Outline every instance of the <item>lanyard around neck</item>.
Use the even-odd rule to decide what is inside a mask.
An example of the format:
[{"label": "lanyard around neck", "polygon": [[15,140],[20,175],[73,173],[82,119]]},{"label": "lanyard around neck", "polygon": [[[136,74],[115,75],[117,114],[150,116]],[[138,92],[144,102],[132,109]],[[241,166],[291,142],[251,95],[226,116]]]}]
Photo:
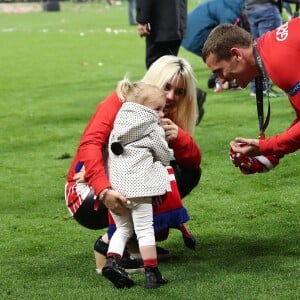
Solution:
[{"label": "lanyard around neck", "polygon": [[[265,133],[264,133],[268,126],[270,118],[270,109],[269,90],[269,86],[267,77],[265,69],[261,58],[258,52],[256,47],[256,43],[254,43],[253,46],[253,52],[255,59],[256,62],[260,72],[259,76],[255,77],[256,95],[257,114],[258,118],[259,130],[260,133],[259,138],[265,139]],[[265,85],[267,93],[268,105],[268,110],[267,115],[265,120],[264,118],[264,110],[263,99],[264,95],[263,93],[264,85]]]}]

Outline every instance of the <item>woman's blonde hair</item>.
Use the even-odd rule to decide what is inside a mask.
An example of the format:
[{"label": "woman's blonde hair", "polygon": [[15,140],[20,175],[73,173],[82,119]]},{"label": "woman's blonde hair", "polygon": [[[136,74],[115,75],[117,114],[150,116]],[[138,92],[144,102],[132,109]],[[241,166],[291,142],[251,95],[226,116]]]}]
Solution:
[{"label": "woman's blonde hair", "polygon": [[186,92],[183,100],[176,103],[177,107],[172,114],[168,116],[173,122],[192,135],[194,131],[198,113],[197,109],[196,86],[196,82],[192,67],[184,58],[182,58],[170,55],[166,55],[161,57],[152,64],[144,76],[141,81],[148,84],[154,85],[165,91],[166,85],[174,79],[183,82]]}]

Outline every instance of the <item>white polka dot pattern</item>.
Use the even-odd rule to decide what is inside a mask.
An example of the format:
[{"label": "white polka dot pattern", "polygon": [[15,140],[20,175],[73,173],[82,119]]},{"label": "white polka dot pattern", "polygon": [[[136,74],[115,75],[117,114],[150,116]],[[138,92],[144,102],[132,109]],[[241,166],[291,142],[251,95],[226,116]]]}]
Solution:
[{"label": "white polka dot pattern", "polygon": [[[109,141],[109,148],[108,171],[109,177],[112,187],[120,192],[127,197],[137,197],[161,195],[171,190],[169,176],[166,168],[173,159],[173,150],[170,149],[165,139],[165,134],[163,129],[158,123],[158,117],[154,111],[142,105],[134,103],[124,103],[117,115]],[[111,151],[110,147],[113,142],[120,142],[124,150],[121,155],[116,155]]]}]

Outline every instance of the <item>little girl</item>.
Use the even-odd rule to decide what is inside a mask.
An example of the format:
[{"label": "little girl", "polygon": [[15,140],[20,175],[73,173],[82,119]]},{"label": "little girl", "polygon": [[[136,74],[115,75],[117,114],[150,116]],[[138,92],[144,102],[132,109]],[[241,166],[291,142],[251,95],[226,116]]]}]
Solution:
[{"label": "little girl", "polygon": [[[166,101],[165,93],[157,87],[140,82],[132,83],[125,79],[119,83],[117,90],[119,97],[124,102],[115,120],[113,129],[109,138],[108,151],[108,173],[112,188],[123,194],[127,199],[128,210],[126,214],[118,215],[110,212],[116,225],[116,229],[110,241],[107,256],[107,262],[102,271],[103,276],[107,278],[118,288],[131,287],[135,284],[125,270],[121,268],[119,263],[121,259],[127,242],[135,230],[144,265],[146,278],[145,288],[156,288],[167,282],[158,269],[158,265],[153,224],[153,197],[158,198],[172,192],[173,186],[170,179],[172,172],[169,161],[174,160],[173,151],[168,145],[165,138],[165,132],[160,124],[160,119],[163,118]],[[175,196],[180,197],[175,183]],[[187,213],[184,221],[188,220]]]}]

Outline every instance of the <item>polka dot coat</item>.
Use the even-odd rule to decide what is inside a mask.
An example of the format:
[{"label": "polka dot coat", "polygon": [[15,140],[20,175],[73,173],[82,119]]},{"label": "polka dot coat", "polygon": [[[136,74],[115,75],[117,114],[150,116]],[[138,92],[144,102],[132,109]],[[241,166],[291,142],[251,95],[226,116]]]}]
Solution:
[{"label": "polka dot coat", "polygon": [[[115,119],[114,126],[109,139],[108,152],[109,150],[108,164],[107,168],[109,177],[112,187],[120,192],[125,196],[129,198],[161,195],[171,190],[168,172],[166,168],[174,158],[172,149],[170,149],[165,139],[165,133],[163,129],[159,124],[158,117],[154,111],[140,104],[126,102],[122,106]],[[112,143],[119,143],[122,148],[121,154],[114,154],[111,149]]]}]

